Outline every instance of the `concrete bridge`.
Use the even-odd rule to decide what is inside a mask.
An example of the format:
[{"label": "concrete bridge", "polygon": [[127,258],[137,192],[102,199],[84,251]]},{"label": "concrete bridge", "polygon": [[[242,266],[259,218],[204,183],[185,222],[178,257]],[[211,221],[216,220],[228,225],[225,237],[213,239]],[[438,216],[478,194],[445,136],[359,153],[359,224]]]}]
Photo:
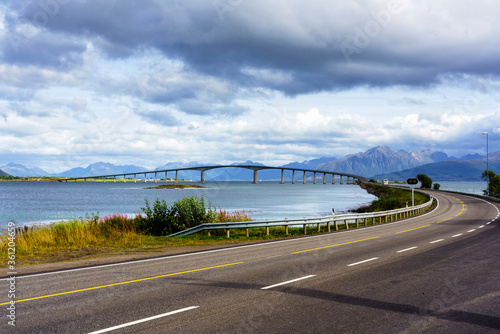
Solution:
[{"label": "concrete bridge", "polygon": [[178,171],[191,171],[193,170],[200,171],[200,182],[205,183],[205,171],[220,168],[240,168],[253,170],[253,183],[258,183],[258,171],[263,170],[281,170],[281,183],[284,183],[284,171],[292,171],[292,183],[295,183],[296,172],[303,173],[303,183],[306,184],[306,173],[313,174],[313,183],[316,184],[318,174],[323,176],[323,183],[326,184],[326,175],[332,175],[332,184],[335,184],[335,177],[336,175],[340,177],[340,184],[343,184],[343,178],[347,177],[347,183],[349,183],[352,178],[352,183],[356,180],[367,182],[368,180],[364,177],[357,175],[339,172],[335,172],[319,170],[295,168],[277,167],[257,165],[215,165],[211,166],[203,166],[180,168],[131,173],[125,173],[96,176],[79,177],[59,179],[59,182],[77,181],[80,180],[84,181],[91,180],[112,178],[115,183],[117,177],[123,177],[123,181],[127,182],[127,176],[133,176],[133,181],[137,183],[137,175],[144,175],[144,182],[148,182],[147,175],[150,174],[154,174],[154,182],[158,182],[158,175],[164,174],[165,180],[167,182],[169,172],[175,172],[175,180],[178,180]]}]

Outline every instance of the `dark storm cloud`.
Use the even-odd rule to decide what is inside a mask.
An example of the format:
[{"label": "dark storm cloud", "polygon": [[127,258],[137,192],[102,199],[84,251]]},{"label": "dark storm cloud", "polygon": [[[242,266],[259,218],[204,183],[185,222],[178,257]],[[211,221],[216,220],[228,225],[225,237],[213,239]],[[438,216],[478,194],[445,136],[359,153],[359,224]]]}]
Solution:
[{"label": "dark storm cloud", "polygon": [[[498,59],[500,51],[492,39],[499,30],[492,16],[485,17],[485,24],[481,26],[473,19],[483,13],[467,1],[448,9],[449,2],[443,0],[437,4],[436,14],[424,5],[400,4],[401,8],[391,9],[392,5],[373,1],[365,1],[353,3],[316,1],[308,5],[300,2],[274,3],[218,1],[165,1],[66,1],[46,0],[41,2],[33,1],[19,13],[48,31],[30,41],[33,46],[16,54],[7,52],[3,56],[10,61],[38,63],[59,66],[78,64],[81,54],[85,49],[82,40],[88,40],[110,57],[127,57],[140,50],[149,48],[160,50],[167,58],[180,60],[192,71],[230,81],[243,87],[265,87],[293,95],[326,90],[341,90],[363,85],[383,87],[396,85],[423,86],[438,82],[447,74],[500,75]],[[244,72],[245,68],[283,72],[289,79],[278,81],[261,77],[258,72]],[[57,3],[46,10],[46,19],[35,19],[47,1]],[[498,11],[497,5],[491,5],[491,12]]]}]

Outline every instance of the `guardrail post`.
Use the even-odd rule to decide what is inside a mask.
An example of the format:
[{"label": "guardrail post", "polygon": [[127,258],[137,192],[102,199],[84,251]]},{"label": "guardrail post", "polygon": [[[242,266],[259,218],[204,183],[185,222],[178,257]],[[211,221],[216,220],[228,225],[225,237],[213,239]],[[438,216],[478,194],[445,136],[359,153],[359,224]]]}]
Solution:
[{"label": "guardrail post", "polygon": [[319,222],[317,225],[317,232],[320,232],[321,231],[320,224]]},{"label": "guardrail post", "polygon": [[227,238],[230,238],[230,229],[226,229],[226,234]]},{"label": "guardrail post", "polygon": [[248,239],[249,235],[249,228],[246,228],[246,236]]},{"label": "guardrail post", "polygon": [[305,236],[307,233],[307,224],[303,224],[303,232]]},{"label": "guardrail post", "polygon": [[344,220],[345,226],[346,226],[346,230],[350,229],[349,228],[348,224],[348,220]]},{"label": "guardrail post", "polygon": [[359,226],[359,220],[356,218],[355,220],[356,228],[360,227]]},{"label": "guardrail post", "polygon": [[327,222],[327,226],[328,232],[331,232],[331,223],[329,222]]},{"label": "guardrail post", "polygon": [[338,231],[338,223],[339,222],[335,221],[334,220],[335,230]]},{"label": "guardrail post", "polygon": [[266,228],[266,235],[269,236],[270,234],[270,229],[268,225]]},{"label": "guardrail post", "polygon": [[211,236],[211,231],[209,230],[207,230],[207,236],[211,237],[209,236]]},{"label": "guardrail post", "polygon": [[285,235],[288,235],[289,233],[289,226],[287,225],[285,225]]}]

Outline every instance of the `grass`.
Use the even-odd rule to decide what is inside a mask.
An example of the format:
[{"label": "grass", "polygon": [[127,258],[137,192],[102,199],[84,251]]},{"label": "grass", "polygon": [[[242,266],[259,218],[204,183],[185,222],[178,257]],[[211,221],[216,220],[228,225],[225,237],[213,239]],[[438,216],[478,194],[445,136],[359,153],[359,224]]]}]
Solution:
[{"label": "grass", "polygon": [[[152,236],[141,233],[136,227],[136,221],[144,217],[140,216],[133,218],[118,214],[114,214],[100,218],[94,215],[79,219],[52,223],[47,225],[30,227],[16,228],[15,248],[16,252],[16,266],[21,265],[70,260],[102,255],[106,253],[121,252],[140,252],[155,251],[188,246],[214,245],[223,242],[232,242],[236,240],[219,240],[223,238],[212,238],[196,236],[179,238],[167,238],[163,236]],[[251,220],[244,212],[229,213],[220,209],[217,215],[220,222]],[[3,230],[0,236],[0,248],[2,252],[2,259],[0,267],[7,267],[9,242],[7,230]]]},{"label": "grass", "polygon": [[61,178],[55,177],[42,177],[44,176],[38,177],[27,177],[7,176],[0,176],[0,181],[20,181],[27,182],[25,181],[34,182],[55,182]]},{"label": "grass", "polygon": [[[370,193],[378,197],[378,199],[374,200],[370,205],[360,208],[354,211],[359,213],[366,212],[374,212],[390,210],[398,208],[406,207],[407,203],[410,207],[412,204],[412,196],[411,191],[404,189],[393,188],[370,183],[362,183],[360,186]],[[419,205],[428,201],[430,197],[418,192],[414,192],[414,197],[415,205]]]}]

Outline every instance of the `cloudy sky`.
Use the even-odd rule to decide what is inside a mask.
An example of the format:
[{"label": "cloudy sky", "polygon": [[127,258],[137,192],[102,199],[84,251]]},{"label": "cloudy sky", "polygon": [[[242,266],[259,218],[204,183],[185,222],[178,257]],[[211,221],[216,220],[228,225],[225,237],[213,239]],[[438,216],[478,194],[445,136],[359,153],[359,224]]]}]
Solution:
[{"label": "cloudy sky", "polygon": [[251,0],[100,0],[43,0],[29,1],[7,0],[0,3],[0,166],[12,162],[37,166],[54,173],[100,161],[154,167],[173,161],[223,163],[251,160],[274,165],[326,156],[341,157],[380,145],[411,151],[429,148],[460,156],[470,153],[486,154],[486,137],[481,132],[489,131],[490,152],[500,150],[500,42],[500,2],[492,0],[457,1],[449,0],[396,1],[284,0],[269,1]]}]

